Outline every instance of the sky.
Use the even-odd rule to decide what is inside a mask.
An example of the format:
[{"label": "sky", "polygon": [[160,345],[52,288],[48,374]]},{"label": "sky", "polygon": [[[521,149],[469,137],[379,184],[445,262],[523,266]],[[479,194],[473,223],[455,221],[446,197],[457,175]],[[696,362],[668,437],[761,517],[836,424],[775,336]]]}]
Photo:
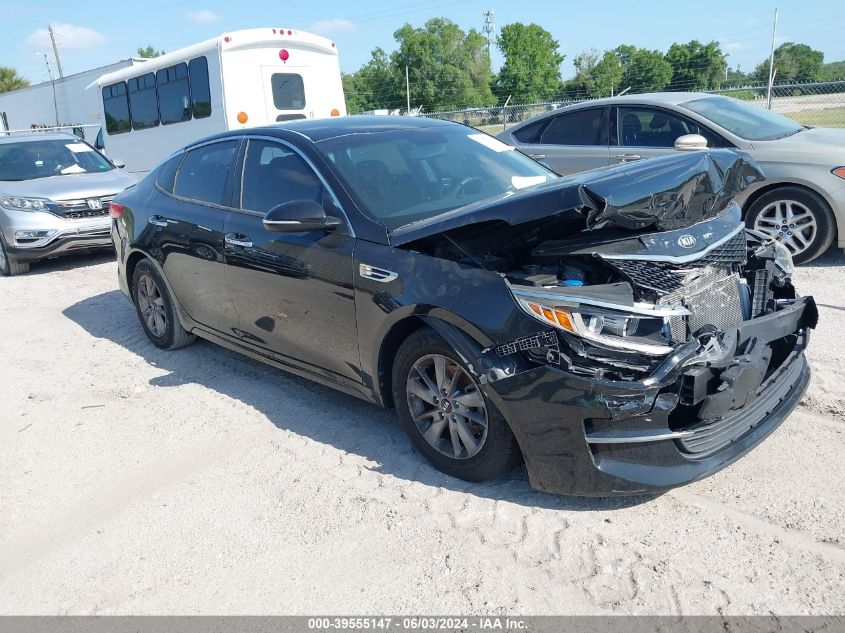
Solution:
[{"label": "sky", "polygon": [[[168,52],[233,30],[265,26],[285,27],[315,32],[337,41],[342,71],[353,72],[369,59],[370,51],[378,45],[388,51],[395,49],[393,32],[406,22],[418,27],[431,17],[446,16],[466,30],[474,27],[481,30],[484,9],[494,9],[497,28],[512,22],[536,22],[552,33],[566,58],[561,68],[564,79],[574,74],[572,59],[586,49],[609,50],[623,43],[664,51],[674,42],[719,40],[730,66],[750,70],[769,55],[775,6],[780,8],[776,44],[788,41],[805,43],[825,53],[825,61],[845,60],[845,17],[837,0],[709,0],[705,3],[685,0],[605,0],[594,3],[568,0],[522,2],[491,0],[371,0],[365,3],[334,0],[315,2],[290,2],[198,0],[150,0],[146,2],[34,1],[0,0],[6,36],[0,40],[0,65],[11,66],[34,84],[48,79],[43,53],[53,58],[46,27],[50,22],[58,35],[59,52],[65,75],[135,56],[137,48],[150,44]],[[503,62],[500,54],[493,52],[494,71]]]}]

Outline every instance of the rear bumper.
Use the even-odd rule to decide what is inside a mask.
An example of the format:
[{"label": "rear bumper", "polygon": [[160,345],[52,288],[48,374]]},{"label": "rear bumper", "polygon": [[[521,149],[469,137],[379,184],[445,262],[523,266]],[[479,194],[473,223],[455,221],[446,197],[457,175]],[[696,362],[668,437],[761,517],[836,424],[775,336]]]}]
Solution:
[{"label": "rear bumper", "polygon": [[716,420],[678,419],[678,394],[683,370],[695,361],[693,351],[682,351],[646,380],[638,382],[608,381],[581,377],[552,366],[539,367],[489,384],[487,391],[509,422],[522,450],[532,487],[557,494],[596,496],[657,493],[707,477],[743,456],[774,431],[798,405],[810,381],[810,369],[803,352],[817,312],[811,298],[805,298],[776,314],[745,322],[735,329],[739,341],[747,341],[755,337],[768,343],[786,338],[794,344],[778,367],[756,388],[756,398]]}]

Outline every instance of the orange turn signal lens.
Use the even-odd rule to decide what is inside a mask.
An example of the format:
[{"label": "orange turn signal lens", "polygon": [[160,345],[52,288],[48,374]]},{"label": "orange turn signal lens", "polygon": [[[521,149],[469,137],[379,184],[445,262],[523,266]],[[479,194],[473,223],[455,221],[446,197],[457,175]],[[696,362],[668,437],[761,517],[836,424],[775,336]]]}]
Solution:
[{"label": "orange turn signal lens", "polygon": [[331,116],[334,117],[340,116],[340,113],[338,109],[337,108],[333,108],[330,113]]},{"label": "orange turn signal lens", "polygon": [[248,117],[246,113],[244,112],[239,112],[237,115],[237,119],[239,123],[244,124],[248,121]]},{"label": "orange turn signal lens", "polygon": [[575,328],[572,322],[570,313],[566,311],[556,308],[555,313],[557,320],[561,327],[567,331],[574,332]]},{"label": "orange turn signal lens", "polygon": [[572,316],[570,312],[558,307],[552,308],[531,302],[526,302],[526,304],[532,312],[551,324],[571,332],[575,332],[575,327],[572,321]]},{"label": "orange turn signal lens", "polygon": [[845,167],[837,167],[832,170],[832,173],[837,176],[841,178],[845,179]]}]

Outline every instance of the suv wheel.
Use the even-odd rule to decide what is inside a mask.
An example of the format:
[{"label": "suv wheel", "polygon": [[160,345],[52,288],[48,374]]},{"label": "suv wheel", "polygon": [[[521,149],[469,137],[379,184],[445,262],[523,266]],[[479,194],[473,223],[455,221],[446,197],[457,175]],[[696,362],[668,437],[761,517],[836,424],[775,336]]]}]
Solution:
[{"label": "suv wheel", "polygon": [[29,262],[18,262],[10,258],[7,251],[5,241],[1,233],[0,236],[0,276],[13,276],[29,272],[30,268]]},{"label": "suv wheel", "polygon": [[746,225],[750,228],[766,233],[789,249],[796,264],[806,263],[818,257],[828,249],[834,240],[836,229],[835,220],[826,202],[816,194],[799,187],[780,187],[764,194],[751,205],[746,217]]},{"label": "suv wheel", "polygon": [[410,335],[397,350],[393,374],[393,395],[400,421],[415,447],[439,470],[462,479],[476,481],[502,476],[510,471],[522,458],[514,437],[504,418],[482,392],[475,378],[445,341],[429,328],[423,328]]},{"label": "suv wheel", "polygon": [[170,295],[162,277],[158,271],[147,259],[138,263],[133,274],[132,285],[132,295],[138,317],[147,336],[157,347],[170,350],[181,348],[194,341],[195,337],[183,328],[179,320],[174,301]]}]

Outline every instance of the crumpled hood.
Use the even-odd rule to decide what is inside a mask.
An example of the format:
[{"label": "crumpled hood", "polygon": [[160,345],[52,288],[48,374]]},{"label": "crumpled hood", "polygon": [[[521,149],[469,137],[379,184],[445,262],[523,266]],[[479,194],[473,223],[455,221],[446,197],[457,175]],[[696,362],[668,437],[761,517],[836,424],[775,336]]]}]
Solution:
[{"label": "crumpled hood", "polygon": [[391,245],[399,245],[479,222],[500,221],[515,226],[563,214],[583,217],[585,230],[597,230],[610,226],[633,230],[667,231],[688,227],[719,215],[727,209],[735,197],[753,183],[764,180],[761,168],[747,156],[732,149],[682,153],[576,174],[519,192],[481,201],[426,220],[400,227],[389,234]]},{"label": "crumpled hood", "polygon": [[44,198],[57,201],[82,199],[116,194],[137,183],[137,178],[119,169],[113,169],[105,172],[60,175],[21,181],[0,181],[0,193],[11,196],[23,197]]}]

